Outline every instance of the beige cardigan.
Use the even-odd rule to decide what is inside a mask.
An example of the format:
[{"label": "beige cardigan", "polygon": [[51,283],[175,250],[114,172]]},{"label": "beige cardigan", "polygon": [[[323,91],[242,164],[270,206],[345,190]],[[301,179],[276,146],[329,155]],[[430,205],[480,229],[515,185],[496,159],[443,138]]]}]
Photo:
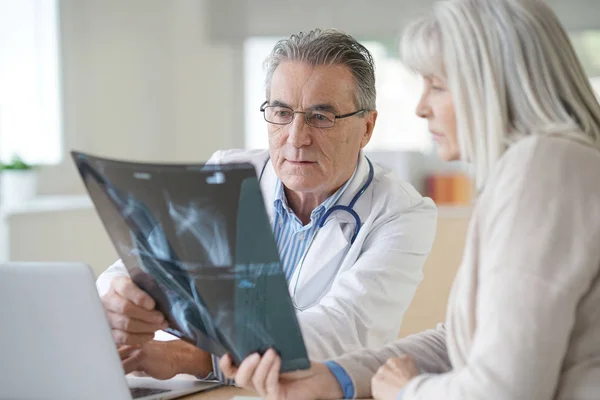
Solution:
[{"label": "beige cardigan", "polygon": [[484,399],[488,400],[521,399],[600,399],[600,151],[563,138],[530,137],[512,146],[502,158],[479,198],[470,226],[463,260],[450,294],[446,325],[397,341],[378,351],[368,350],[350,354],[335,360],[347,371],[354,383],[357,397],[369,397],[371,377],[388,358],[407,353],[414,357],[422,373],[405,387],[403,400],[422,399]]}]

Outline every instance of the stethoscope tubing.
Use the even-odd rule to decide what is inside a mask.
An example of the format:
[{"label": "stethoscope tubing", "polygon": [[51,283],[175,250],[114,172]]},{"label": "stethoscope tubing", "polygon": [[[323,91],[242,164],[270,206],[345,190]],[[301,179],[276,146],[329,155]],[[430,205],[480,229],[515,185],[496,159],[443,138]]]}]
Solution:
[{"label": "stethoscope tubing", "polygon": [[[355,205],[369,187],[374,179],[374,169],[370,160],[366,156],[369,168],[368,176],[366,181],[352,199],[348,205],[337,205],[330,208],[318,221],[318,227],[303,255],[297,267],[296,279],[292,293],[292,301],[294,308],[300,311],[303,311],[317,304],[319,298],[312,304],[305,307],[299,307],[295,300],[296,292],[300,276],[306,256],[310,249],[319,231],[325,224],[327,220],[334,212],[339,211],[348,212],[354,219],[356,223],[355,230],[350,242],[350,246],[352,246],[358,235],[362,226],[361,220],[358,214],[354,209]],[[258,180],[260,184],[266,168],[270,160],[268,157],[260,173]]]}]

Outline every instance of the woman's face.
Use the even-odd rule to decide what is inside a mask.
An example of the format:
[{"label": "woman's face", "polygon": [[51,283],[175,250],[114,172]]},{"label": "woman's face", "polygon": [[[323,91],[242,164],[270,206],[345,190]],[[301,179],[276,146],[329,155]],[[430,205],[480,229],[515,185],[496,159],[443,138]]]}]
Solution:
[{"label": "woman's face", "polygon": [[452,96],[444,81],[434,76],[426,76],[424,79],[424,90],[421,98],[417,106],[416,113],[419,117],[427,119],[429,123],[429,130],[437,144],[437,149],[439,157],[446,161],[460,160],[460,153],[457,135],[457,128],[455,112]]}]

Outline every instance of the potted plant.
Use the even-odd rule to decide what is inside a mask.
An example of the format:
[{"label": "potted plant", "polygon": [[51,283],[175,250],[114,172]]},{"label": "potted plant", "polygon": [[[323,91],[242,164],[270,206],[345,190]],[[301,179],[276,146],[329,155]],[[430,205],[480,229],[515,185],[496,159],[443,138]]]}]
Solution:
[{"label": "potted plant", "polygon": [[31,199],[35,196],[37,183],[35,170],[33,166],[25,162],[16,154],[10,162],[0,165],[0,206],[13,206],[17,204],[22,203]]}]

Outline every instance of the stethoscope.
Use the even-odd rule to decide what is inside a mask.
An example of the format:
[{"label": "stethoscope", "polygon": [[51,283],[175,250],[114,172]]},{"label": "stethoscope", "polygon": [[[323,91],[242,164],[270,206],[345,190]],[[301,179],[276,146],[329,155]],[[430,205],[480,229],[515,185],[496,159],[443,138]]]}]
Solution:
[{"label": "stethoscope", "polygon": [[[297,310],[303,311],[315,305],[320,300],[318,299],[311,304],[300,308],[295,301],[295,297],[300,274],[306,257],[320,229],[325,225],[327,218],[331,216],[334,212],[347,212],[353,217],[356,223],[355,230],[350,242],[350,245],[346,251],[352,246],[361,229],[362,225],[361,219],[354,209],[355,205],[371,184],[374,178],[374,169],[370,160],[366,157],[369,169],[368,176],[366,182],[362,185],[360,189],[346,206],[342,205],[337,205],[330,208],[318,221],[318,227],[304,253],[297,267],[296,280],[292,293],[292,303]],[[259,182],[260,184],[266,168],[271,158],[267,158],[259,177]]]}]

